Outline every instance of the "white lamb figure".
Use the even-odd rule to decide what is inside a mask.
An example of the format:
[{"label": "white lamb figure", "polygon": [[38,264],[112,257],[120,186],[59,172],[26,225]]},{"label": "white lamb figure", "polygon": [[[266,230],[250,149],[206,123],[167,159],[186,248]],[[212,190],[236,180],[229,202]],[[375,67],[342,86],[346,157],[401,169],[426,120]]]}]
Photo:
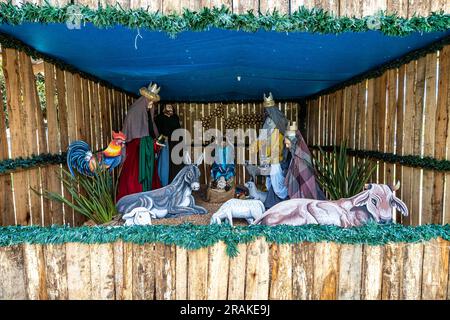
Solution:
[{"label": "white lamb figure", "polygon": [[125,226],[141,225],[151,225],[151,218],[156,218],[156,215],[145,207],[137,207],[128,213],[122,216],[122,219],[126,220],[125,221]]},{"label": "white lamb figure", "polygon": [[246,220],[250,225],[257,219],[262,216],[265,211],[264,204],[259,200],[250,200],[230,199],[223,204],[219,209],[211,218],[211,224],[221,224],[224,219],[228,220],[229,224],[233,227],[233,218],[241,218]]},{"label": "white lamb figure", "polygon": [[253,181],[249,181],[244,184],[248,189],[249,190],[249,194],[253,199],[262,201],[264,203],[266,199],[267,195],[267,192],[259,191]]}]

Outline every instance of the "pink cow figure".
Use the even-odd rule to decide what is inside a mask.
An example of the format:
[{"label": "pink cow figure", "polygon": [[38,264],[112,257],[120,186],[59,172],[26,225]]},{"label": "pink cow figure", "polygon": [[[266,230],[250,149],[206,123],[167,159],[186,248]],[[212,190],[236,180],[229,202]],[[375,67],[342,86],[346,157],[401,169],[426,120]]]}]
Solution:
[{"label": "pink cow figure", "polygon": [[381,223],[387,223],[392,221],[392,208],[399,210],[404,216],[408,216],[408,210],[404,202],[397,198],[393,193],[400,188],[400,181],[396,186],[392,187],[382,184],[366,184],[364,191],[350,198],[346,198],[335,201],[327,201],[307,199],[292,199],[281,202],[266,211],[263,216],[256,220],[253,224],[274,225],[284,224],[287,225],[301,225],[310,224],[333,225],[344,227],[360,226],[371,220]]}]

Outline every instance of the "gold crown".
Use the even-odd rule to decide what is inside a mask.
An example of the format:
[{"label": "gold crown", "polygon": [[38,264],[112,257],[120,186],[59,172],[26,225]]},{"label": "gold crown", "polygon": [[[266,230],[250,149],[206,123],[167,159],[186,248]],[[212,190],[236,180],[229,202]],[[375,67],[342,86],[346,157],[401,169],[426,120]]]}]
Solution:
[{"label": "gold crown", "polygon": [[275,102],[274,100],[271,92],[269,92],[269,96],[267,98],[264,92],[264,101],[263,103],[264,107],[270,107],[275,106]]},{"label": "gold crown", "polygon": [[156,102],[160,101],[160,95],[159,97],[160,87],[155,83],[151,82],[148,87],[149,88],[142,87],[140,90],[140,94],[145,97],[151,101]]},{"label": "gold crown", "polygon": [[298,129],[296,122],[297,121],[293,121],[291,125],[289,125],[285,133],[285,136],[291,137],[295,137]]}]

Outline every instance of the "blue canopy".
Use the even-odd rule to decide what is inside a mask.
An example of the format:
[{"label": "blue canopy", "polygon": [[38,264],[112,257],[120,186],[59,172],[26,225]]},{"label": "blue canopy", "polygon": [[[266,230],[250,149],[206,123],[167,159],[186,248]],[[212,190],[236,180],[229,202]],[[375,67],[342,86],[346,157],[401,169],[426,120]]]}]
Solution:
[{"label": "blue canopy", "polygon": [[271,91],[277,100],[291,100],[307,97],[406,54],[450,35],[450,31],[435,33],[413,34],[403,37],[386,36],[377,31],[331,35],[314,34],[305,32],[287,33],[260,31],[253,33],[213,29],[202,32],[182,32],[172,39],[167,33],[144,30],[132,30],[121,26],[105,29],[100,29],[90,24],[71,30],[64,24],[48,24],[26,23],[18,26],[0,25],[0,32],[8,34],[24,42],[39,51],[61,60],[126,90],[137,94],[140,87],[145,86],[151,81],[156,81],[161,87],[161,97],[163,101],[194,101],[198,102],[262,100],[262,93]]}]

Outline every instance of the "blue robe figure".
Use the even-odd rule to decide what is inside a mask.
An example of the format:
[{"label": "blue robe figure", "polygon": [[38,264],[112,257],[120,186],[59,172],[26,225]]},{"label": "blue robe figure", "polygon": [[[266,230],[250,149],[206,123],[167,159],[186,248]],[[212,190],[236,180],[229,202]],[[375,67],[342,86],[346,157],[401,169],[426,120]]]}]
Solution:
[{"label": "blue robe figure", "polygon": [[211,172],[212,180],[217,181],[220,177],[224,177],[227,182],[230,179],[235,176],[234,153],[234,147],[230,144],[221,143],[223,144],[215,146],[215,160],[212,165]]}]

